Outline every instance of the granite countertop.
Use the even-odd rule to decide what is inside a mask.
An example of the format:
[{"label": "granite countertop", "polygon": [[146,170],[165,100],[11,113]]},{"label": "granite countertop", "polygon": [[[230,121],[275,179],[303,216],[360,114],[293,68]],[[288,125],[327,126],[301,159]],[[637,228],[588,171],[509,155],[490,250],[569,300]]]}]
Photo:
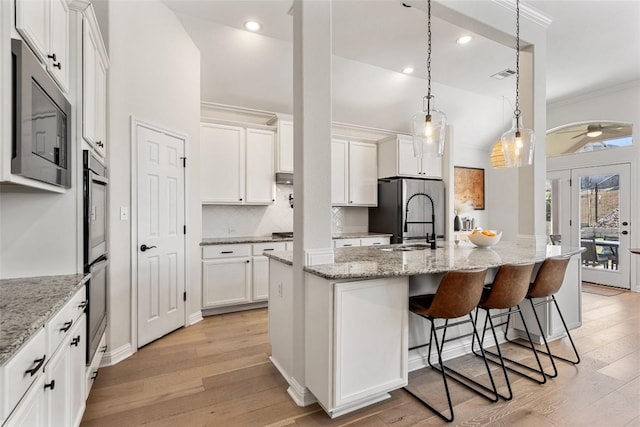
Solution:
[{"label": "granite countertop", "polygon": [[[540,262],[549,257],[576,255],[585,249],[556,245],[549,245],[538,249],[532,244],[518,244],[510,242],[502,242],[491,248],[477,248],[469,244],[461,244],[457,247],[451,242],[439,243],[439,248],[435,250],[428,249],[411,251],[391,251],[389,249],[403,245],[388,245],[372,247],[359,247],[334,249],[334,263],[305,267],[305,271],[329,280],[360,279],[440,273],[452,270],[460,270],[481,267],[496,267],[504,264],[515,263]],[[280,251],[267,253],[264,255],[292,266],[292,253]]]},{"label": "granite countertop", "polygon": [[[290,242],[294,240],[291,238],[283,238],[268,236],[240,236],[236,237],[206,238],[202,239],[200,246],[224,244],[243,244],[271,242]],[[392,234],[385,233],[363,232],[354,232],[350,233],[337,233],[332,236],[333,239],[367,238],[370,237],[391,237]]]},{"label": "granite countertop", "polygon": [[70,274],[72,275],[49,276],[0,280],[0,366],[4,365],[21,346],[25,343],[56,313],[62,308],[85,283],[89,276],[84,274]]}]

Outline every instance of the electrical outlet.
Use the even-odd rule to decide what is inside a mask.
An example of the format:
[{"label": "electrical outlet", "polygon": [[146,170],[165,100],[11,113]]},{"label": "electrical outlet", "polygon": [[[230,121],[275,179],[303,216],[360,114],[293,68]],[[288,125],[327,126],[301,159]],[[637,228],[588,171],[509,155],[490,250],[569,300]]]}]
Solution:
[{"label": "electrical outlet", "polygon": [[124,206],[123,205],[120,209],[120,220],[123,221],[127,221],[129,218],[128,212],[128,208]]}]

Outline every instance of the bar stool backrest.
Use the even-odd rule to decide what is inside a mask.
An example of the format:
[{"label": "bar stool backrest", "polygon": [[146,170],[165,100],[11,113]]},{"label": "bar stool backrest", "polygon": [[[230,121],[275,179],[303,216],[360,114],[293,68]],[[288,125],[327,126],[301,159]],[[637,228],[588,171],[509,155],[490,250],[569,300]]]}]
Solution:
[{"label": "bar stool backrest", "polygon": [[485,308],[504,309],[514,307],[524,299],[527,294],[531,280],[534,264],[520,264],[519,265],[509,264],[501,266],[494,280],[493,284],[489,293],[485,300],[481,301],[480,305]]},{"label": "bar stool backrest", "polygon": [[534,298],[548,297],[558,292],[564,280],[566,269],[571,258],[547,258],[542,264],[534,281],[530,286],[527,296]]},{"label": "bar stool backrest", "polygon": [[435,318],[452,319],[464,316],[472,312],[480,301],[487,269],[482,267],[482,269],[451,271],[447,272],[441,281],[435,295],[432,303],[428,308],[425,314]]}]

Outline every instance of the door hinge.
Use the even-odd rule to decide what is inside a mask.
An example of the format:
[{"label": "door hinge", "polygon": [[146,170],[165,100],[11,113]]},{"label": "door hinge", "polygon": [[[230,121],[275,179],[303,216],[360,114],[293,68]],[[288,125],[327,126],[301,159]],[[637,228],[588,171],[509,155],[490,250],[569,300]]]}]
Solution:
[{"label": "door hinge", "polygon": [[187,294],[185,291],[183,294],[183,301],[187,301]]},{"label": "door hinge", "polygon": [[183,234],[187,235],[185,234],[187,234],[187,228],[185,224],[183,227]]},{"label": "door hinge", "polygon": [[569,179],[569,184],[571,188],[572,185],[572,179]]},{"label": "door hinge", "polygon": [[183,168],[186,168],[186,162],[187,158],[185,157],[180,157],[182,160],[183,164]]},{"label": "door hinge", "polygon": [[569,220],[569,225],[571,228],[572,224],[572,220]]}]

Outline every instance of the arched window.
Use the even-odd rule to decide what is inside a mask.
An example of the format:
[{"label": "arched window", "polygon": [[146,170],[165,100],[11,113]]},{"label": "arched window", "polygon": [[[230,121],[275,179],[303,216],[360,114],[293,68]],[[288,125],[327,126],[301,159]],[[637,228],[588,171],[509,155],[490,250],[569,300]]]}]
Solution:
[{"label": "arched window", "polygon": [[612,149],[632,145],[632,124],[622,122],[600,121],[592,121],[565,125],[549,130],[546,135],[546,152],[547,156],[553,156],[593,151],[605,149]]}]

